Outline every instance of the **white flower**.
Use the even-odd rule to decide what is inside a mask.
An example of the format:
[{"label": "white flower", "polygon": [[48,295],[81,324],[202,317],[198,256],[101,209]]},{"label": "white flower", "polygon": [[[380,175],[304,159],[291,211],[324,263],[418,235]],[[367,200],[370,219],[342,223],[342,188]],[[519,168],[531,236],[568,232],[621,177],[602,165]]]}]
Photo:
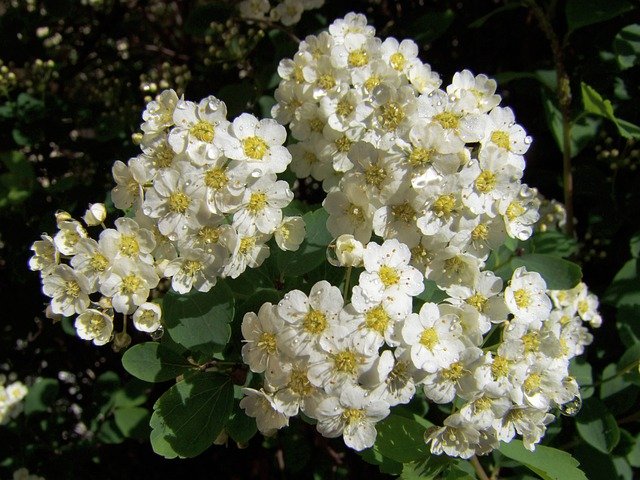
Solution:
[{"label": "white flower", "polygon": [[317,429],[323,436],[331,438],[342,435],[346,445],[358,451],[371,447],[374,443],[377,435],[375,424],[389,415],[389,403],[379,400],[371,400],[366,390],[356,386],[346,386],[338,396],[331,396],[321,402],[315,412],[318,419]]},{"label": "white flower", "polygon": [[130,314],[134,312],[137,306],[141,305],[147,300],[150,290],[157,286],[159,279],[153,267],[141,262],[137,262],[127,259],[122,259],[112,267],[110,273],[100,286],[100,292],[104,295],[112,298],[113,308],[118,312],[125,314]]},{"label": "white flower", "polygon": [[334,248],[336,260],[334,262],[329,256],[328,259],[333,266],[350,267],[361,267],[363,263],[364,247],[361,242],[356,240],[353,235],[347,234],[342,234],[335,241],[335,247],[329,246],[328,248]]},{"label": "white flower", "polygon": [[347,183],[342,191],[330,192],[323,202],[323,206],[330,215],[327,221],[327,228],[333,237],[337,237],[343,234],[352,234],[357,241],[364,243],[370,239],[372,231],[372,208],[368,200],[365,192],[352,183]]},{"label": "white flower", "polygon": [[247,174],[257,177],[270,173],[282,173],[291,161],[291,154],[283,145],[286,139],[286,130],[273,119],[267,119],[259,120],[252,115],[244,113],[234,120],[230,128],[231,135],[225,147],[225,152],[228,157],[236,161],[238,166],[242,168]]},{"label": "white flower", "polygon": [[242,390],[245,395],[240,402],[239,405],[245,412],[249,416],[255,418],[258,429],[263,435],[268,436],[274,435],[278,429],[288,425],[289,419],[286,415],[277,410],[273,397],[262,390],[256,390],[249,388],[243,388]]},{"label": "white flower", "polygon": [[410,347],[412,361],[415,366],[428,372],[433,372],[446,367],[459,360],[461,354],[466,347],[461,339],[462,329],[458,317],[452,314],[441,315],[437,304],[431,303],[425,303],[418,314],[412,314],[407,317],[401,332],[403,341]]},{"label": "white flower", "polygon": [[510,197],[500,201],[498,209],[504,219],[508,235],[519,240],[526,240],[531,236],[533,229],[533,225],[538,221],[539,217],[538,209],[541,201],[537,198],[533,189],[529,189],[526,185],[523,185],[515,198]]},{"label": "white flower", "polygon": [[67,265],[57,265],[49,275],[43,278],[43,285],[42,289],[45,294],[52,298],[51,305],[53,313],[60,314],[68,317],[76,313],[81,313],[88,307],[90,302],[88,294],[90,290],[90,286],[88,281],[84,275],[75,271]]},{"label": "white flower", "polygon": [[77,245],[77,253],[70,260],[71,266],[78,272],[83,273],[89,282],[91,293],[99,289],[99,281],[107,274],[111,264],[110,258],[108,254],[100,248],[99,244],[94,239],[88,238],[81,238]]},{"label": "white flower", "polygon": [[305,224],[303,217],[295,216],[293,217],[284,217],[274,233],[276,243],[281,250],[286,251],[297,251],[304,240],[306,231]]},{"label": "white flower", "polygon": [[262,19],[266,17],[270,10],[271,6],[268,0],[242,0],[238,5],[238,9],[241,17],[248,19]]},{"label": "white flower", "polygon": [[248,267],[253,268],[259,267],[270,254],[269,248],[266,243],[270,236],[257,232],[254,234],[244,234],[238,235],[232,228],[224,232],[224,241],[231,254],[229,261],[224,268],[222,276],[229,276],[236,279]]},{"label": "white flower", "polygon": [[322,399],[322,392],[310,382],[308,376],[308,362],[306,357],[297,357],[292,363],[284,365],[280,364],[282,368],[276,375],[272,375],[269,381],[269,386],[277,390],[273,396],[273,402],[276,409],[288,416],[294,416],[301,410],[308,415],[314,417],[317,405]]},{"label": "white flower", "polygon": [[278,314],[278,307],[268,302],[260,307],[257,315],[253,312],[249,312],[244,315],[241,328],[245,343],[242,348],[242,353],[243,361],[248,364],[250,368],[253,372],[260,373],[267,371],[267,375],[276,368],[275,364],[279,361],[279,351],[277,334],[281,331],[284,322]]},{"label": "white flower", "polygon": [[526,267],[519,267],[514,271],[509,285],[505,290],[505,302],[512,314],[517,318],[528,323],[541,322],[548,318],[551,310],[551,301],[546,293],[546,283],[538,272],[528,272]]},{"label": "white flower", "polygon": [[144,186],[151,178],[150,173],[141,158],[131,158],[127,165],[120,161],[116,161],[112,168],[112,175],[117,185],[111,190],[111,196],[115,207],[123,211],[133,206],[137,208],[142,203],[144,196]]},{"label": "white flower", "polygon": [[197,105],[192,101],[179,100],[173,113],[174,127],[169,134],[168,142],[176,153],[186,152],[190,159],[196,163],[201,164],[209,160],[214,160],[222,156],[222,146],[228,136],[225,130],[229,124],[226,118],[227,111],[225,103],[213,96],[208,96],[200,101]]},{"label": "white flower", "polygon": [[136,329],[143,332],[153,332],[157,330],[161,327],[161,309],[158,304],[150,302],[146,302],[140,305],[133,315],[133,323]]},{"label": "white flower", "polygon": [[95,226],[101,224],[105,220],[106,216],[106,210],[104,204],[100,203],[96,203],[94,204],[90,204],[85,214],[82,218],[85,223],[89,226]]},{"label": "white flower", "polygon": [[42,240],[35,241],[30,248],[35,254],[28,260],[29,268],[33,271],[40,271],[43,277],[50,274],[59,262],[59,254],[51,237],[45,234],[41,235]]},{"label": "white flower", "polygon": [[283,349],[293,356],[309,355],[313,350],[318,348],[320,339],[327,336],[332,325],[336,325],[344,303],[340,290],[326,281],[320,281],[313,285],[308,297],[301,290],[294,290],[287,293],[278,305],[278,314],[285,322],[279,333],[279,338]]},{"label": "white flower", "polygon": [[437,455],[444,453],[454,457],[469,458],[476,453],[476,448],[480,440],[480,432],[468,420],[462,417],[459,412],[448,417],[444,421],[444,426],[431,431],[425,438],[427,443],[431,443],[431,452]]},{"label": "white flower", "polygon": [[[135,261],[141,261],[148,264],[153,264],[153,258],[151,254],[156,246],[156,241],[152,232],[145,228],[141,228],[139,224],[133,219],[126,217],[120,217],[114,221],[115,229],[108,229],[104,230],[100,233],[99,242],[100,248],[106,257],[112,261],[118,260],[122,258],[128,258]],[[82,246],[82,252],[87,258],[89,253],[87,250],[88,244],[85,242]],[[97,267],[101,267],[102,259],[96,258],[95,263]],[[93,258],[93,252],[91,252],[91,258]]]},{"label": "white flower", "polygon": [[279,21],[286,26],[290,26],[299,22],[302,14],[304,12],[304,8],[300,0],[284,0],[271,10],[270,14],[270,18],[275,21]]},{"label": "white flower", "polygon": [[418,51],[418,45],[411,40],[403,40],[400,42],[393,37],[389,37],[381,44],[381,49],[382,59],[389,63],[390,66],[395,70],[401,73],[407,73],[410,69],[413,66],[421,62],[417,59]]},{"label": "white flower", "polygon": [[164,268],[164,276],[172,278],[172,288],[179,293],[186,294],[193,288],[201,292],[207,292],[216,284],[217,279],[221,272],[221,267],[224,259],[210,254],[201,249],[182,249],[179,257],[173,260]]},{"label": "white flower", "polygon": [[58,226],[59,230],[54,237],[53,241],[57,250],[63,255],[75,255],[76,251],[76,245],[81,238],[87,237],[87,234],[85,230],[79,222],[75,220],[70,220],[66,221],[62,221],[58,222]]},{"label": "white flower", "polygon": [[91,340],[94,345],[100,346],[109,342],[113,331],[113,319],[101,311],[93,309],[88,309],[79,315],[75,321],[75,326],[78,337],[85,340]]},{"label": "white flower", "polygon": [[500,96],[495,94],[497,84],[495,80],[489,79],[486,75],[482,74],[475,76],[468,70],[464,70],[461,72],[455,72],[451,85],[447,86],[447,94],[459,97],[467,96],[474,100],[475,106],[478,112],[483,113],[487,112],[500,103]]},{"label": "white flower", "polygon": [[174,124],[173,113],[179,100],[175,91],[171,89],[162,91],[153,101],[148,103],[142,115],[144,122],[141,126],[142,131],[147,135],[152,136],[162,132],[166,128],[170,127]]},{"label": "white flower", "polygon": [[552,422],[555,417],[546,411],[530,407],[524,407],[514,406],[501,420],[496,428],[499,440],[506,442],[512,441],[516,433],[522,435],[523,444],[528,450],[533,451],[536,443],[540,441],[546,430],[546,425]]},{"label": "white flower", "polygon": [[239,203],[239,208],[233,216],[233,225],[239,232],[252,233],[256,231],[267,234],[273,233],[282,220],[282,209],[292,201],[293,194],[290,190],[286,181],[276,181],[275,174],[269,174],[260,177],[247,186]]},{"label": "white flower", "polygon": [[387,350],[382,352],[369,371],[360,378],[362,384],[373,389],[371,393],[371,398],[380,398],[392,406],[409,403],[416,391],[416,383],[424,377],[425,373],[416,369],[411,360],[409,350],[397,348],[394,352]]}]

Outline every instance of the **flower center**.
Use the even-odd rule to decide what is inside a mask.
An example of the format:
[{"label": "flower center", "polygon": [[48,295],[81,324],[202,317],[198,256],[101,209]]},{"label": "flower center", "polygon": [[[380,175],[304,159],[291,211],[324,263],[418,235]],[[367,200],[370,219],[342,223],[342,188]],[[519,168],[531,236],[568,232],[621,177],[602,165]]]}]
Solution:
[{"label": "flower center", "polygon": [[381,265],[379,272],[379,277],[386,288],[390,287],[390,286],[398,284],[400,277],[396,269],[393,268],[386,265]]},{"label": "flower center", "polygon": [[181,267],[182,272],[189,276],[193,276],[204,268],[202,262],[195,260],[186,260],[183,264],[182,269]]},{"label": "flower center", "polygon": [[206,226],[201,228],[197,234],[200,241],[205,244],[214,244],[218,243],[220,235],[219,229],[210,226]]},{"label": "flower center", "polygon": [[153,157],[153,164],[158,168],[167,168],[172,165],[175,154],[168,144],[164,141],[155,151]]},{"label": "flower center", "polygon": [[306,162],[311,165],[319,161],[317,157],[314,153],[309,151],[305,151],[303,158],[305,162]]},{"label": "flower center", "polygon": [[205,185],[215,190],[219,190],[227,185],[229,180],[227,175],[225,169],[217,167],[207,170],[205,173]]},{"label": "flower center", "polygon": [[305,331],[312,334],[319,334],[324,332],[327,326],[327,320],[325,315],[320,311],[312,309],[305,315],[302,324]]},{"label": "flower center", "polygon": [[369,61],[368,57],[368,53],[363,49],[358,49],[353,51],[348,54],[348,65],[351,67],[361,67],[367,65]]},{"label": "flower center", "polygon": [[578,309],[577,307],[578,313],[582,316],[583,316],[588,312],[589,308],[589,303],[585,300],[580,300],[578,303]]},{"label": "flower center", "polygon": [[90,317],[87,328],[89,334],[94,338],[100,336],[106,325],[106,322],[102,315],[95,313]]},{"label": "flower center", "polygon": [[336,83],[335,79],[332,75],[328,74],[324,74],[319,77],[318,78],[316,82],[319,87],[323,90],[327,91],[335,87]]},{"label": "flower center", "polygon": [[273,355],[277,353],[277,348],[276,335],[272,333],[267,332],[263,332],[260,336],[257,343],[258,347],[265,351],[268,355]]},{"label": "flower center", "polygon": [[381,305],[379,305],[366,312],[365,317],[365,325],[367,328],[376,332],[383,336],[389,324],[390,318],[389,316]]},{"label": "flower center", "polygon": [[140,316],[139,316],[137,321],[144,326],[148,328],[149,328],[155,324],[155,322],[156,316],[154,311],[150,310],[144,310]]},{"label": "flower center", "polygon": [[451,215],[455,207],[456,203],[455,197],[451,194],[442,195],[436,199],[432,207],[433,212],[439,217]]},{"label": "flower center", "polygon": [[393,68],[398,71],[402,71],[404,69],[406,62],[406,60],[403,54],[399,52],[396,52],[390,56],[390,63]]},{"label": "flower center", "polygon": [[435,152],[435,149],[427,149],[423,147],[414,147],[410,153],[408,159],[409,163],[414,167],[418,167],[427,165],[432,162],[432,157]]},{"label": "flower center", "polygon": [[497,146],[506,150],[510,150],[510,138],[508,132],[502,131],[493,131],[490,138],[493,143],[497,145]]},{"label": "flower center", "polygon": [[70,280],[72,281],[67,281],[65,282],[64,291],[66,295],[73,298],[77,298],[79,297],[81,292],[81,288],[79,285],[76,281]]},{"label": "flower center", "polygon": [[309,121],[310,129],[314,132],[318,132],[318,133],[322,132],[324,127],[324,123],[321,119],[317,118],[315,118]]},{"label": "flower center", "polygon": [[255,237],[251,236],[247,236],[249,237],[243,237],[240,242],[239,249],[239,253],[243,255],[245,255],[249,253],[255,246]]},{"label": "flower center", "polygon": [[416,217],[416,211],[412,208],[413,207],[406,202],[402,204],[396,205],[391,207],[392,214],[394,218],[399,219],[405,223],[411,224],[415,221]]},{"label": "flower center", "polygon": [[266,193],[262,192],[255,192],[251,194],[249,202],[247,206],[247,210],[254,216],[261,212],[265,208],[267,204],[267,197]]},{"label": "flower center", "polygon": [[465,300],[467,304],[468,304],[472,306],[478,310],[479,312],[483,312],[484,309],[487,301],[487,298],[482,295],[478,293],[475,293],[475,294]]},{"label": "flower center", "polygon": [[442,370],[442,377],[450,381],[454,382],[459,380],[463,376],[464,372],[463,365],[459,362],[454,362],[449,368]]},{"label": "flower center", "polygon": [[296,65],[293,70],[293,77],[296,82],[296,83],[301,84],[305,82],[305,80],[302,67],[298,65]]},{"label": "flower center", "polygon": [[349,101],[345,99],[341,99],[338,103],[336,109],[336,113],[341,116],[343,117],[347,117],[348,116],[353,112],[355,108]]},{"label": "flower center", "polygon": [[139,244],[137,238],[133,235],[121,235],[119,249],[122,254],[130,257],[135,256],[139,254]]},{"label": "flower center", "polygon": [[381,83],[381,78],[377,75],[373,75],[370,77],[365,81],[363,85],[365,89],[369,92],[370,92]]},{"label": "flower center", "polygon": [[457,129],[459,125],[460,116],[454,114],[450,112],[445,111],[434,116],[433,119],[441,125],[445,129]]},{"label": "flower center", "polygon": [[362,421],[365,417],[365,412],[363,409],[347,408],[342,412],[342,418],[344,422],[348,425],[356,424]]},{"label": "flower center", "polygon": [[515,302],[518,308],[523,309],[528,307],[531,303],[531,297],[529,293],[526,289],[519,289],[513,292]]},{"label": "flower center", "polygon": [[539,351],[540,343],[539,336],[538,332],[533,331],[522,336],[522,340],[524,347],[525,353],[534,353]]},{"label": "flower center", "polygon": [[439,339],[438,334],[435,328],[431,327],[424,330],[420,337],[419,343],[431,351],[437,344]]},{"label": "flower center", "polygon": [[495,356],[492,363],[491,368],[491,372],[494,379],[498,379],[507,376],[509,369],[509,360],[501,356]]},{"label": "flower center", "polygon": [[449,258],[444,261],[444,268],[446,272],[459,274],[464,268],[464,262],[458,255],[453,257]]},{"label": "flower center", "polygon": [[345,153],[349,152],[350,149],[353,142],[345,135],[343,135],[343,136],[339,138],[334,142],[337,148],[338,152]]},{"label": "flower center", "polygon": [[530,392],[531,392],[539,388],[541,383],[541,378],[540,374],[536,373],[532,373],[532,374],[528,376],[523,385],[525,391]]},{"label": "flower center", "polygon": [[191,127],[189,133],[202,142],[211,143],[214,138],[215,130],[214,126],[210,123],[206,121],[201,120]]},{"label": "flower center", "polygon": [[268,144],[261,138],[256,136],[252,136],[243,140],[242,142],[244,154],[248,157],[254,160],[262,160],[265,155],[269,149]]},{"label": "flower center", "polygon": [[497,182],[496,175],[490,171],[486,170],[482,171],[475,181],[475,186],[478,191],[482,193],[488,193],[495,189]]},{"label": "flower center", "polygon": [[357,373],[358,360],[356,354],[350,350],[346,350],[336,354],[334,357],[335,370],[339,372],[354,375]]},{"label": "flower center", "polygon": [[375,188],[380,189],[382,184],[386,178],[387,175],[385,169],[377,165],[369,165],[365,170],[364,174],[366,183],[375,187]]},{"label": "flower center", "polygon": [[356,205],[350,203],[348,207],[346,208],[345,212],[353,221],[357,223],[361,223],[365,221],[364,214],[362,208]]},{"label": "flower center", "polygon": [[291,374],[288,386],[295,394],[299,396],[304,397],[308,396],[313,391],[313,387],[309,381],[306,370],[302,370],[294,369]]},{"label": "flower center", "polygon": [[169,196],[168,203],[169,210],[176,213],[184,214],[187,210],[191,202],[190,198],[185,194],[181,192],[174,192]]},{"label": "flower center", "polygon": [[472,240],[477,241],[481,240],[485,240],[488,238],[488,234],[489,232],[488,227],[484,224],[479,224],[472,230],[471,234]]},{"label": "flower center", "polygon": [[524,213],[525,213],[525,209],[520,202],[516,201],[512,201],[509,205],[506,210],[506,215],[509,221],[513,221]]},{"label": "flower center", "polygon": [[396,102],[388,102],[380,108],[379,118],[383,128],[386,130],[391,131],[395,130],[398,127],[405,117],[405,112],[402,106]]},{"label": "flower center", "polygon": [[99,272],[103,272],[109,267],[109,262],[107,258],[99,252],[95,252],[92,256],[89,263],[91,268],[95,271]]},{"label": "flower center", "polygon": [[142,279],[134,273],[132,273],[122,278],[121,289],[121,293],[128,295],[135,293],[140,287],[142,283]]}]

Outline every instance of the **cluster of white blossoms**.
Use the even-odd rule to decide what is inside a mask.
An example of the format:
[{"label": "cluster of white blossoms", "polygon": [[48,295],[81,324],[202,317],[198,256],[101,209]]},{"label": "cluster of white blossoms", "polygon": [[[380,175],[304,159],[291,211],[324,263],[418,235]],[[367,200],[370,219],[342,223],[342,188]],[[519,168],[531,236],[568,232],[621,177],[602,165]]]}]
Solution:
[{"label": "cluster of white blossoms", "polygon": [[28,469],[24,468],[20,468],[13,473],[13,480],[45,480],[45,478],[37,475],[35,474],[31,474]]},{"label": "cluster of white blossoms", "polygon": [[28,392],[27,387],[22,383],[18,381],[13,382],[5,386],[4,383],[4,378],[0,384],[0,425],[4,425],[21,413],[23,408],[22,401]]},{"label": "cluster of white blossoms", "polygon": [[274,8],[268,0],[242,0],[238,5],[238,9],[241,17],[247,20],[266,20],[274,22],[279,22],[286,26],[290,26],[298,23],[304,11],[320,8],[324,4],[324,0],[280,0]]},{"label": "cluster of white blossoms", "polygon": [[502,280],[489,271],[482,272],[471,285],[452,285],[445,290],[449,297],[438,304],[426,302],[413,314],[413,298],[423,292],[423,275],[410,264],[410,248],[392,238],[381,245],[371,242],[365,246],[348,234],[336,240],[336,258],[341,267],[365,267],[351,293],[351,303],[346,303],[339,289],[324,280],[314,285],[308,295],[298,290],[289,292],[278,305],[264,304],[258,313],[247,313],[241,326],[244,337],[243,358],[253,372],[265,374],[262,390],[246,389],[241,405],[250,416],[256,417],[259,430],[268,435],[288,424],[289,418],[300,411],[317,421],[318,431],[328,437],[343,436],[346,444],[359,451],[372,445],[376,437],[375,423],[388,415],[390,407],[410,401],[418,391],[435,404],[456,404],[457,411],[444,420],[443,427],[435,427],[425,435],[433,453],[467,458],[475,454],[486,454],[519,434],[528,449],[533,449],[545,433],[546,425],[554,419],[552,408],[567,414],[577,414],[580,400],[578,384],[568,371],[571,358],[582,353],[593,338],[582,323],[600,326],[596,299],[582,284],[568,291],[548,291],[540,274],[517,268],[505,289]]},{"label": "cluster of white blossoms", "polygon": [[171,279],[172,289],[183,294],[193,290],[208,292],[220,277],[236,278],[248,267],[258,267],[271,254],[266,243],[273,237],[281,250],[296,250],[304,238],[305,230],[302,217],[283,217],[282,209],[291,202],[293,195],[286,182],[276,178],[291,162],[291,155],[283,145],[286,138],[286,129],[271,119],[260,120],[245,112],[230,123],[226,117],[226,104],[211,95],[197,103],[179,98],[173,90],[166,90],[148,104],[143,114],[141,153],[127,162],[115,161],[112,171],[116,184],[111,195],[114,205],[128,214],[114,220],[114,228],[105,228],[106,211],[102,205],[92,205],[83,218],[86,227],[102,228],[96,239],[91,237],[82,223],[63,211],[57,214],[58,231],[52,237],[45,234],[31,246],[34,254],[29,263],[31,269],[41,272],[43,292],[51,298],[50,309],[53,314],[69,317],[78,314],[75,324],[78,336],[100,346],[112,340],[114,313],[132,317],[134,326],[142,332],[154,332],[161,327],[161,310],[157,304],[149,301],[150,294],[163,278]]},{"label": "cluster of white blossoms", "polygon": [[471,271],[479,271],[491,250],[502,244],[507,237],[526,239],[531,235],[533,225],[538,219],[539,200],[534,191],[520,182],[526,164],[523,157],[531,142],[510,108],[500,107],[495,82],[484,75],[475,76],[467,70],[455,74],[451,84],[441,88],[441,78],[417,58],[418,46],[411,40],[379,39],[363,15],[352,13],[330,25],[328,31],[306,38],[293,58],[281,61],[278,70],[282,80],[275,94],[277,102],[272,111],[274,118],[290,127],[291,134],[299,142],[289,147],[294,157],[290,168],[301,178],[310,176],[320,181],[328,194],[323,204],[329,215],[328,229],[335,236],[348,232],[361,242],[368,242],[373,233],[384,239],[395,238],[408,245],[412,252],[411,263],[442,286],[457,282]]},{"label": "cluster of white blossoms", "polygon": [[[349,268],[365,268],[351,292],[346,277],[345,293],[352,293],[348,304],[338,288],[324,281],[314,285],[308,295],[298,290],[289,292],[278,305],[264,304],[257,315],[249,312],[243,320],[243,357],[253,372],[265,374],[262,390],[247,389],[241,404],[266,435],[274,432],[300,411],[317,421],[318,431],[328,437],[343,436],[346,444],[359,451],[375,443],[375,423],[388,415],[392,406],[410,401],[418,392],[434,403],[455,405],[441,427],[433,427],[424,436],[433,453],[467,458],[489,452],[520,434],[526,447],[533,450],[554,417],[554,408],[568,414],[578,412],[580,399],[578,383],[569,373],[569,362],[593,340],[583,322],[599,327],[597,300],[582,284],[569,291],[548,291],[542,275],[520,266],[506,284],[484,265],[490,253],[508,238],[529,239],[539,218],[540,194],[520,183],[525,164],[523,156],[531,142],[509,108],[500,108],[494,80],[460,71],[446,89],[440,89],[440,78],[417,58],[418,46],[410,40],[378,39],[363,15],[349,14],[318,35],[305,38],[293,59],[282,60],[273,116],[288,126],[297,142],[289,147],[293,157],[291,168],[301,178],[310,176],[322,182],[327,195],[323,205],[329,214],[327,228],[335,238],[335,264]],[[413,298],[422,292],[425,278],[434,282],[448,297],[438,304],[426,302],[415,312]],[[383,239],[382,245],[369,241],[373,234]]]}]

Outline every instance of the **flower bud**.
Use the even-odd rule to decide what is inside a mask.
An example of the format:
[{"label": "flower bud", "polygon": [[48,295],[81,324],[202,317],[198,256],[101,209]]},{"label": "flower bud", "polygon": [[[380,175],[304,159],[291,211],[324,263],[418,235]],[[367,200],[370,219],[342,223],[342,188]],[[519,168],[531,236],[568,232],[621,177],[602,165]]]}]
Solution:
[{"label": "flower bud", "polygon": [[345,267],[360,267],[363,263],[363,258],[364,248],[363,244],[355,239],[353,235],[347,234],[343,234],[336,239],[335,246],[335,252],[339,265]]},{"label": "flower bud", "polygon": [[72,221],[73,217],[67,212],[62,210],[55,211],[55,215],[56,221],[58,225],[62,222],[67,221]]},{"label": "flower bud", "polygon": [[100,203],[96,203],[94,204],[90,204],[84,216],[82,217],[87,226],[94,226],[99,225],[105,220],[106,216],[106,210],[104,204]]}]

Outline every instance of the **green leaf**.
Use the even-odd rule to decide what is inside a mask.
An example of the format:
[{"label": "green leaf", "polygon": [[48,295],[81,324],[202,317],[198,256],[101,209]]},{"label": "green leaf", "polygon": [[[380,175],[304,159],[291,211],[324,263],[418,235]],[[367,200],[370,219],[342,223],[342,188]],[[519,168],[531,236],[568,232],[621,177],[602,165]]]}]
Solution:
[{"label": "green leaf", "polygon": [[608,119],[615,123],[621,136],[628,139],[640,139],[640,127],[627,121],[617,118],[614,113],[613,107],[610,101],[602,97],[595,89],[583,82],[581,84],[583,105],[586,112],[600,116]]},{"label": "green leaf", "polygon": [[141,344],[137,344],[126,351],[122,358],[122,362],[126,371],[140,379],[149,382],[160,382],[174,379],[178,376],[194,368],[189,362],[178,354],[161,344],[154,342],[149,342]]},{"label": "green leaf", "polygon": [[630,3],[625,0],[567,0],[565,11],[569,33],[583,27],[602,22],[616,17],[634,8]]},{"label": "green leaf", "polygon": [[211,356],[215,353],[223,350],[229,339],[231,331],[229,324],[232,320],[234,315],[234,297],[228,286],[224,282],[220,282],[210,291],[206,293],[194,291],[184,295],[171,291],[166,294],[163,300],[163,309],[164,323],[168,334],[172,340],[189,350]]},{"label": "green leaf", "polygon": [[114,417],[115,423],[124,436],[128,438],[144,439],[148,437],[150,429],[149,427],[150,413],[146,408],[138,407],[132,407],[128,408],[119,408],[114,411]]},{"label": "green leaf", "polygon": [[401,463],[405,463],[431,456],[424,439],[425,427],[411,419],[393,413],[376,425],[377,432],[377,438],[375,444],[377,450],[386,457]]},{"label": "green leaf", "polygon": [[440,456],[430,456],[426,459],[403,464],[403,468],[400,477],[401,480],[429,480],[439,478],[441,477],[438,476],[441,472],[452,460],[445,455]]},{"label": "green leaf", "polygon": [[156,402],[150,424],[153,430],[151,434],[151,443],[155,452],[168,458],[197,456],[210,446],[223,429],[233,408],[233,386],[230,379],[215,373],[199,372],[179,382],[164,393]]},{"label": "green leaf", "polygon": [[632,24],[623,28],[616,36],[613,43],[613,47],[620,70],[626,70],[638,64],[638,57],[640,54],[640,24]]},{"label": "green leaf", "polygon": [[279,271],[284,275],[293,277],[302,275],[318,267],[321,263],[326,262],[326,250],[332,238],[326,227],[326,223],[328,215],[325,209],[321,208],[307,213],[302,216],[306,226],[306,234],[305,239],[298,250],[294,252],[286,252],[278,250],[277,257],[277,266]]},{"label": "green leaf", "polygon": [[[570,138],[571,152],[571,158],[577,156],[595,137],[598,131],[601,121],[591,118],[587,116],[583,116],[571,122]],[[560,151],[563,151],[563,124],[562,115],[551,96],[545,93],[543,96],[543,104],[546,116],[547,124]]]},{"label": "green leaf", "polygon": [[514,270],[521,266],[526,267],[528,271],[534,271],[539,273],[545,281],[549,290],[560,290],[573,288],[579,283],[582,277],[582,273],[579,266],[566,260],[551,255],[543,254],[526,254],[521,256],[512,258],[510,263]]},{"label": "green leaf", "polygon": [[124,434],[120,430],[117,425],[114,417],[110,417],[100,425],[96,435],[96,439],[100,442],[108,444],[118,444],[122,443],[125,439]]},{"label": "green leaf", "polygon": [[514,1],[506,4],[500,7],[494,9],[487,14],[475,20],[467,26],[470,28],[478,28],[482,26],[490,19],[496,15],[508,11],[520,8],[526,5],[525,3],[520,1]]},{"label": "green leaf", "polygon": [[0,175],[0,208],[9,205],[16,205],[26,200],[30,195],[34,188],[36,181],[34,170],[32,165],[22,153],[15,151],[0,154],[0,160],[7,171]]},{"label": "green leaf", "polygon": [[579,464],[570,454],[556,449],[540,445],[537,445],[535,451],[531,452],[524,447],[522,441],[518,440],[513,440],[508,443],[501,443],[499,450],[505,456],[521,463],[538,475],[544,480],[587,480],[585,474],[578,468]]},{"label": "green leaf", "polygon": [[35,413],[48,411],[50,407],[56,399],[59,391],[59,385],[57,379],[47,378],[41,378],[36,381],[33,386],[30,387],[25,398],[24,409],[26,416],[31,415]]},{"label": "green leaf", "polygon": [[532,253],[556,255],[562,257],[567,257],[577,252],[578,248],[577,241],[561,232],[552,230],[545,232],[537,232],[529,239],[529,247]]},{"label": "green leaf", "polygon": [[233,413],[229,419],[226,428],[226,430],[230,437],[236,442],[241,445],[246,445],[249,441],[257,432],[257,428],[255,418],[247,416],[240,408],[235,408]]},{"label": "green leaf", "polygon": [[407,32],[417,43],[430,43],[443,35],[450,26],[455,18],[454,10],[448,9],[444,11],[432,11],[427,14],[420,16],[409,23],[407,27]]},{"label": "green leaf", "polygon": [[403,469],[403,464],[395,461],[384,456],[374,448],[367,449],[359,453],[362,459],[373,465],[377,465],[382,473],[393,475],[399,475]]},{"label": "green leaf", "polygon": [[[640,343],[640,305],[621,305],[617,310],[615,326],[618,328],[619,336],[626,347],[630,347],[637,343]],[[638,288],[640,291],[640,286]]]},{"label": "green leaf", "polygon": [[631,237],[630,244],[630,249],[632,257],[637,258],[640,256],[640,232],[638,232]]},{"label": "green leaf", "polygon": [[583,357],[575,357],[570,361],[569,371],[570,375],[574,377],[580,386],[580,393],[583,400],[584,400],[590,397],[594,394],[593,380],[592,367]]},{"label": "green leaf", "polygon": [[626,381],[631,382],[637,385],[640,385],[640,373],[639,369],[640,361],[640,344],[635,344],[626,350],[618,362],[617,367],[617,373],[623,374]]},{"label": "green leaf", "polygon": [[596,398],[590,398],[584,402],[581,410],[576,418],[576,424],[578,432],[584,441],[596,449],[604,453],[610,453],[620,440],[620,432],[615,419],[600,400]]},{"label": "green leaf", "polygon": [[618,366],[612,363],[606,366],[602,371],[601,378],[603,379],[600,388],[600,399],[604,402],[610,413],[614,416],[618,416],[623,414],[636,406],[636,402],[638,395],[638,387],[625,379],[623,375],[618,375]]}]

